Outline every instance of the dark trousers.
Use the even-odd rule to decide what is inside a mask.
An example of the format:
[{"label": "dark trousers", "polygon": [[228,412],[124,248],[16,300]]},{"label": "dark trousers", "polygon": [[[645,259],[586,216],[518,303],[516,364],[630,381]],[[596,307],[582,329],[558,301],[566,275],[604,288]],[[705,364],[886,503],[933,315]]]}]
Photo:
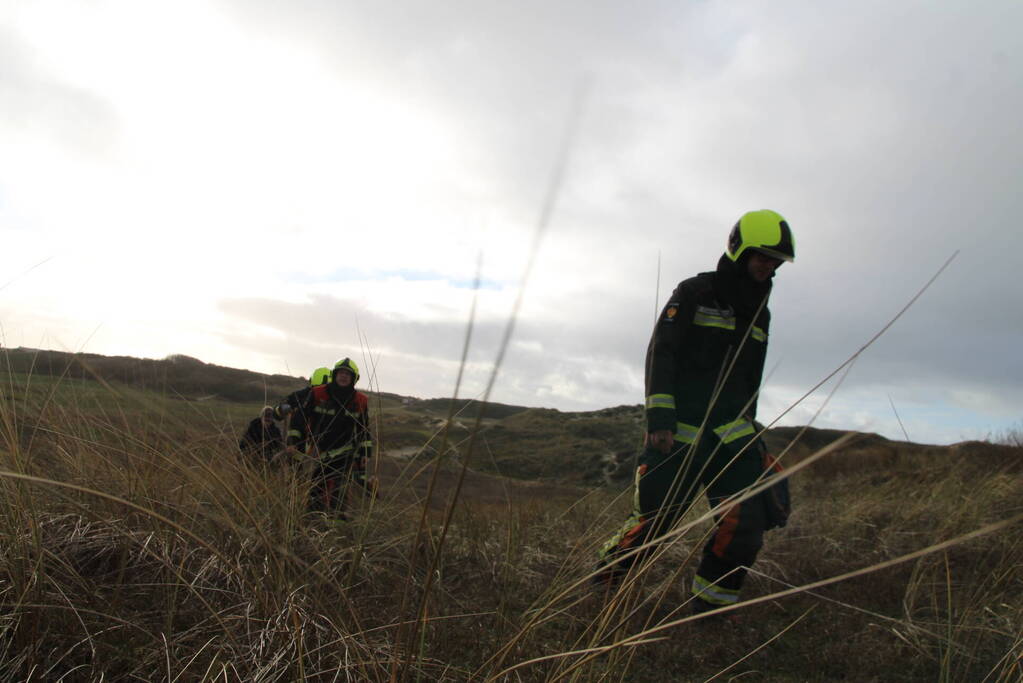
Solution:
[{"label": "dark trousers", "polygon": [[343,516],[346,506],[346,495],[351,483],[366,489],[365,474],[361,459],[349,456],[333,458],[318,463],[313,473],[310,492],[309,511],[324,512]]},{"label": "dark trousers", "polygon": [[[755,444],[738,455],[752,438],[746,437],[724,444],[709,429],[695,447],[676,442],[677,449],[668,455],[649,448],[641,454],[637,471],[633,513],[618,533],[605,544],[601,552],[601,560],[612,571],[620,574],[653,551],[654,545],[629,558],[618,559],[621,555],[670,531],[689,508],[703,486],[712,508],[735,496],[758,481],[764,474],[763,451]],[[718,605],[730,604],[736,601],[748,566],[752,565],[762,545],[768,515],[763,497],[759,495],[742,502],[723,507],[716,516],[716,528],[705,545],[693,585],[693,592],[707,602]]]}]

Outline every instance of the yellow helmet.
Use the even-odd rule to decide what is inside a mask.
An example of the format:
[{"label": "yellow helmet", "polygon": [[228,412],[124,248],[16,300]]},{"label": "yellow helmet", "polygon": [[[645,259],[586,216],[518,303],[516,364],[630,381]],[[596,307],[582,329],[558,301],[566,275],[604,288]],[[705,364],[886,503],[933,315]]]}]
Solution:
[{"label": "yellow helmet", "polygon": [[353,374],[353,378],[352,385],[354,386],[357,382],[360,375],[358,366],[354,361],[346,357],[335,364],[333,371],[331,374],[331,382],[335,379],[339,370],[347,370]]},{"label": "yellow helmet", "polygon": [[330,381],[331,375],[331,370],[326,367],[319,367],[312,372],[310,376],[310,386],[316,386],[326,384]]},{"label": "yellow helmet", "polygon": [[771,257],[790,262],[794,261],[794,237],[790,228],[785,219],[778,213],[767,209],[748,212],[742,216],[732,229],[728,239],[726,254],[733,262],[738,261],[745,250],[752,249]]}]

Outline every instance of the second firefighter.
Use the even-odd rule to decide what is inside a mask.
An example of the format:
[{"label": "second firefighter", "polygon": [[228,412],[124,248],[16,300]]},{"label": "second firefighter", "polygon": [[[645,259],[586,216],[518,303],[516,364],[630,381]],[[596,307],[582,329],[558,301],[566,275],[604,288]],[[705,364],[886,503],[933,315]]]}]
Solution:
[{"label": "second firefighter", "polygon": [[310,510],[323,512],[344,516],[345,500],[352,483],[363,491],[371,491],[371,486],[366,477],[366,463],[373,453],[374,446],[370,430],[369,403],[367,396],[354,388],[360,377],[358,365],[348,357],[336,362],[331,372],[329,383],[313,387],[304,397],[302,405],[296,407],[304,417],[310,444],[306,454],[314,459],[315,465],[312,477],[309,505]]}]

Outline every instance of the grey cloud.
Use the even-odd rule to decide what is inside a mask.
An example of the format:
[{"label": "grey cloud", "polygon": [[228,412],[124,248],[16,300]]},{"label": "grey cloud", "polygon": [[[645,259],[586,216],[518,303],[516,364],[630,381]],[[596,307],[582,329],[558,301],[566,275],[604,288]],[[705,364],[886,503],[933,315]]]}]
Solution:
[{"label": "grey cloud", "polygon": [[[958,394],[984,393],[991,401],[1020,404],[1021,366],[1013,360],[1023,331],[1023,294],[1014,265],[1018,189],[1023,178],[1023,139],[1016,133],[1023,71],[1017,36],[1023,5],[1000,1],[977,7],[953,3],[744,4],[653,2],[635,6],[606,2],[298,2],[225,2],[242,25],[271,35],[290,35],[318,52],[338,73],[358,77],[445,117],[469,156],[468,177],[486,182],[483,202],[518,220],[528,239],[554,160],[574,88],[587,77],[591,85],[574,155],[538,266],[539,274],[564,273],[563,291],[531,289],[507,360],[500,388],[504,400],[536,405],[539,395],[557,397],[557,407],[590,407],[641,400],[642,359],[651,325],[656,252],[662,251],[661,304],[676,281],[714,266],[728,229],[742,211],[767,205],[787,215],[797,235],[797,261],[779,272],[769,364],[783,361],[771,383],[781,394],[806,388],[847,358],[898,311],[953,251],[963,250],[950,268],[903,318],[859,360],[842,391],[851,396],[903,391],[955,401]],[[367,312],[345,301],[323,298],[301,305],[261,300],[226,300],[221,306],[238,327],[226,333],[234,344],[270,349],[310,368],[357,348],[356,317],[373,346],[387,356],[382,374],[398,391],[440,396],[454,379],[466,321],[424,323]],[[501,339],[504,322],[488,320],[476,328],[467,390],[480,391]],[[26,76],[0,82],[23,108],[36,101],[23,90]],[[259,323],[285,332],[285,341],[252,337],[249,325]],[[572,383],[583,388],[574,402],[558,394]],[[30,73],[23,59],[15,73]]]},{"label": "grey cloud", "polygon": [[[299,304],[263,299],[238,299],[222,301],[219,306],[225,313],[281,332],[285,335],[320,341],[335,340],[342,344],[357,345],[360,331],[380,350],[405,349],[420,356],[457,361],[461,352],[467,321],[424,323],[403,318],[398,315],[389,316],[363,310],[351,301],[318,295],[310,297],[309,302]],[[477,344],[488,350],[494,350],[500,333],[499,328],[490,322],[475,325],[473,335]]]},{"label": "grey cloud", "polygon": [[[361,310],[355,303],[329,297],[315,297],[305,304],[253,299],[221,301],[219,308],[239,324],[225,333],[225,339],[236,346],[265,352],[286,360],[295,373],[307,374],[309,370],[343,355],[362,356],[356,324],[369,341],[369,353],[383,355],[386,369],[381,371],[382,390],[426,396],[443,396],[452,389],[465,338],[466,321],[416,322]],[[585,385],[587,394],[574,399],[558,395],[559,407],[582,409],[610,403],[639,402],[642,397],[633,372],[632,380],[622,368],[631,364],[624,335],[613,346],[596,343],[600,335],[607,336],[607,319],[581,324],[573,317],[557,321],[562,333],[551,335],[550,321],[522,320],[514,339],[537,344],[515,344],[508,350],[495,400],[533,405],[547,405],[538,399],[538,386],[557,384],[560,378],[577,378]],[[474,326],[464,396],[484,389],[504,332],[505,322],[480,322]],[[284,336],[256,336],[248,331],[253,325],[278,331]]]},{"label": "grey cloud", "polygon": [[51,139],[63,146],[91,156],[105,156],[118,141],[118,117],[110,104],[91,91],[62,82],[46,72],[32,57],[32,48],[11,31],[0,27],[0,64],[5,65],[0,72],[0,103],[7,125],[15,127],[25,133],[40,135]]},{"label": "grey cloud", "polygon": [[[593,97],[614,107],[620,93],[648,80],[684,42],[687,12],[679,12],[674,3],[647,4],[643,13],[614,3],[542,3],[458,2],[424,5],[404,3],[334,3],[304,2],[285,12],[267,2],[260,5],[260,25],[300,36],[304,44],[317,43],[325,59],[332,60],[341,74],[350,70],[369,73],[411,102],[423,102],[442,113],[456,126],[465,148],[473,151],[478,174],[497,186],[495,197],[507,198],[510,192],[529,205],[537,204],[550,171],[574,92],[587,77],[594,77]],[[587,120],[599,127],[591,139],[630,139],[636,120],[621,120],[624,109],[604,114],[602,105],[587,108]],[[253,2],[235,5],[238,16],[251,20]],[[681,27],[677,36],[670,27]]]}]

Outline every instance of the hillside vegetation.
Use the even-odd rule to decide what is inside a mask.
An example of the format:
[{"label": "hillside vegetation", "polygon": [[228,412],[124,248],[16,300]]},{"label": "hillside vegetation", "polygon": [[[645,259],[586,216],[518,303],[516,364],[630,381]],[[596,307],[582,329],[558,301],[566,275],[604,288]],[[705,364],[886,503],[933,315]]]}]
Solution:
[{"label": "hillside vegetation", "polygon": [[264,402],[287,394],[304,385],[303,379],[280,375],[266,375],[245,370],[208,364],[186,355],[174,355],[162,360],[102,356],[97,354],[75,353],[18,348],[4,350],[3,365],[5,371],[27,375],[103,381],[188,399],[206,399],[219,398],[232,401]]},{"label": "hillside vegetation", "polygon": [[795,511],[787,527],[770,533],[737,612],[740,622],[689,620],[687,587],[709,525],[700,506],[660,556],[615,596],[593,590],[588,581],[597,548],[628,514],[632,461],[641,432],[639,407],[624,406],[586,414],[497,406],[476,424],[476,404],[372,395],[378,440],[386,453],[375,460],[382,495],[359,501],[349,522],[304,513],[306,472],[255,467],[238,457],[237,436],[266,400],[302,385],[301,378],[239,374],[255,395],[232,401],[230,369],[179,361],[138,361],[148,375],[121,375],[134,359],[33,362],[10,350],[0,365],[0,680],[464,681],[511,680],[1017,681],[1023,679],[1023,448],[985,443],[927,447],[858,434],[821,458],[818,452],[844,435],[817,430],[775,429],[768,442],[793,468]]}]

